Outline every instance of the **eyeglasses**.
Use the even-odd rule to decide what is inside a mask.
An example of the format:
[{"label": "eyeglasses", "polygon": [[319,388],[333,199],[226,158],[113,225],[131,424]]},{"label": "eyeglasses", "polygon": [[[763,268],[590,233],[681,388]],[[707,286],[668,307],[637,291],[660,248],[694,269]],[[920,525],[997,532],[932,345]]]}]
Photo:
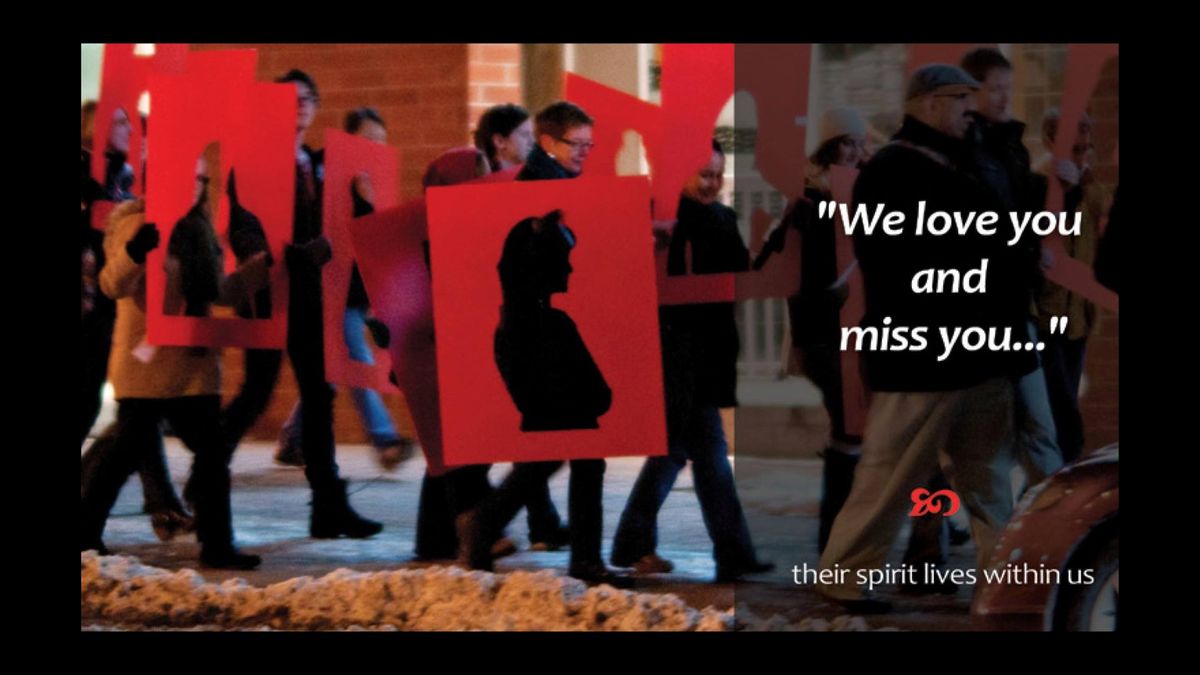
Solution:
[{"label": "eyeglasses", "polygon": [[562,138],[558,138],[557,140],[572,147],[572,149],[577,150],[585,149],[590,150],[595,147],[595,143],[590,140],[569,140]]},{"label": "eyeglasses", "polygon": [[300,95],[299,98],[299,103],[304,104],[318,105],[320,100],[318,96],[312,95]]},{"label": "eyeglasses", "polygon": [[963,93],[949,94],[934,94],[933,96],[936,98],[942,97],[947,98],[952,98],[956,100],[964,100],[972,95],[968,92],[961,92]]}]

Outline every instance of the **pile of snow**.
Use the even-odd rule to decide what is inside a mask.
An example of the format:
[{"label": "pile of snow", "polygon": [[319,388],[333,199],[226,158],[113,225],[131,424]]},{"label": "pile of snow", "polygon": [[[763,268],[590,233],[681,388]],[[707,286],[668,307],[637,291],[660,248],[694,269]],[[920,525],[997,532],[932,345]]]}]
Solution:
[{"label": "pile of snow", "polygon": [[868,631],[885,632],[896,630],[892,628],[872,629],[862,616],[842,615],[829,619],[814,617],[805,617],[793,622],[778,613],[768,618],[759,617],[744,604],[739,604],[736,613],[736,630],[757,631],[827,632],[864,632]]},{"label": "pile of snow", "polygon": [[734,629],[734,611],[694,610],[675,594],[651,594],[622,591],[606,585],[589,588],[578,580],[557,576],[550,571],[495,574],[444,567],[363,573],[340,569],[318,579],[306,575],[258,589],[239,578],[217,584],[206,582],[195,570],[185,569],[174,572],[142,565],[136,558],[125,556],[100,556],[90,551],[81,553],[81,624],[88,627],[119,626],[226,629],[341,630],[351,629],[540,631],[597,630],[622,631],[724,631]]}]

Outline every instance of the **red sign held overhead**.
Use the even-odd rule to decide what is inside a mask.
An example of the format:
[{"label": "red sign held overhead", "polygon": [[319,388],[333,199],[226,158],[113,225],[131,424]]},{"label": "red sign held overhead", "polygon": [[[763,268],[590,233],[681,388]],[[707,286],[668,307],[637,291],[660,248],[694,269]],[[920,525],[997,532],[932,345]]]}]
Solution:
[{"label": "red sign held overhead", "polygon": [[[256,55],[253,50],[190,53],[185,75],[152,75],[149,84],[154,107],[153,140],[155,147],[147,196],[147,220],[158,223],[163,243],[147,257],[147,304],[148,342],[157,345],[262,348],[283,348],[286,343],[287,290],[283,246],[291,234],[294,186],[296,97],[294,86],[254,82]],[[220,147],[219,179],[223,185],[234,168],[240,205],[259,219],[274,264],[270,269],[270,317],[253,319],[171,315],[164,311],[167,280],[164,268],[174,227],[196,202],[197,160],[212,142]],[[228,243],[228,208],[224,191],[213,227],[223,249]],[[235,266],[229,251],[224,252],[226,271]]]},{"label": "red sign held overhead", "polygon": [[942,43],[909,44],[905,75],[906,79],[922,66],[930,64],[939,63],[958,66],[965,54],[973,48],[982,47],[990,47],[995,48],[996,44]]},{"label": "red sign held overhead", "polygon": [[[323,283],[324,340],[326,379],[331,383],[390,392],[397,391],[387,378],[392,368],[387,351],[372,346],[373,364],[352,359],[345,337],[345,315],[353,268],[358,257],[348,227],[353,218],[352,183],[360,173],[366,173],[373,193],[373,205],[378,212],[398,205],[399,152],[394,148],[337,130],[327,129],[325,133],[325,177],[323,197],[323,229],[332,246],[333,257],[322,269]],[[374,312],[380,312],[369,292]],[[374,245],[369,242],[363,242],[366,249]]]},{"label": "red sign held overhead", "polygon": [[141,163],[143,136],[138,117],[138,103],[142,94],[148,91],[150,75],[159,74],[181,74],[184,70],[189,48],[187,44],[156,44],[153,55],[139,55],[135,53],[136,45],[131,43],[110,43],[105,45],[102,62],[101,87],[94,124],[93,139],[92,176],[102,183],[104,176],[104,154],[114,113],[119,109],[123,110],[132,124],[128,156],[136,178],[134,192],[140,194],[143,167]]},{"label": "red sign held overhead", "polygon": [[662,145],[662,127],[659,107],[636,97],[572,73],[567,73],[565,77],[565,98],[582,107],[595,122],[593,129],[593,140],[595,147],[588,158],[586,170],[587,176],[617,177],[616,160],[623,143],[623,135],[626,130],[634,130],[640,135],[648,157],[648,162],[653,166]]},{"label": "red sign held overhead", "polygon": [[804,151],[808,124],[809,87],[812,44],[748,44],[738,46],[736,52],[737,88],[752,94],[755,104],[757,133],[754,157],[757,172],[773,187],[784,195],[789,203],[803,195],[805,177],[808,161]]},{"label": "red sign held overhead", "polygon": [[[673,220],[685,181],[708,161],[718,116],[735,92],[734,46],[730,44],[668,44],[663,46],[662,83],[662,106],[656,106],[625,93],[568,73],[565,97],[583,107],[597,121],[593,131],[597,149],[589,161],[587,176],[616,175],[615,159],[625,130],[633,129],[641,135],[651,169],[654,219]],[[804,157],[786,144],[802,138],[807,102],[810,45],[761,45],[747,49],[747,62],[736,69],[740,85],[744,78],[761,111],[759,147],[764,149],[761,167],[767,177],[791,198],[803,192]],[[666,252],[658,254],[656,278],[660,305],[729,301],[742,298],[781,297],[795,293],[799,286],[798,249],[794,236],[785,242],[785,250],[770,259],[761,271],[738,274],[666,276]],[[780,87],[781,75],[787,86]],[[751,250],[760,243],[751,241]]]},{"label": "red sign held overhead", "polygon": [[[1078,129],[1105,65],[1118,56],[1118,44],[1070,44],[1068,48],[1063,97],[1059,107],[1060,115],[1051,164],[1047,169],[1048,178],[1046,210],[1055,213],[1062,211],[1064,201],[1063,185],[1055,175],[1054,164],[1063,160],[1070,160]],[[1048,279],[1114,312],[1119,312],[1119,302],[1117,294],[1097,282],[1092,267],[1070,257],[1066,252],[1061,235],[1053,234],[1043,239],[1043,247],[1052,253],[1052,264],[1045,272]],[[1111,160],[1116,161],[1115,150]]]},{"label": "red sign held overhead", "polygon": [[[131,43],[110,43],[105,45],[103,54],[100,93],[93,125],[92,154],[90,172],[93,178],[103,185],[105,181],[106,150],[115,115],[120,111],[128,123],[128,141],[127,162],[134,174],[132,192],[137,195],[143,195],[143,131],[139,120],[138,103],[142,94],[148,91],[150,76],[158,74],[178,74],[184,71],[189,46],[185,44],[155,44],[153,56],[135,54],[136,45]],[[104,229],[111,206],[97,204],[94,208],[93,227]]]}]

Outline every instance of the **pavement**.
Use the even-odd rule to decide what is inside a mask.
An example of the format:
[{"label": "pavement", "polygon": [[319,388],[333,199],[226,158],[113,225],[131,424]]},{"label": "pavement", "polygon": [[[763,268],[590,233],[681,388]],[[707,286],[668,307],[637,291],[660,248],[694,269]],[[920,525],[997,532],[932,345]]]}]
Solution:
[{"label": "pavement", "polygon": [[[390,473],[379,469],[370,446],[339,444],[337,457],[343,477],[350,481],[351,503],[362,515],[385,523],[384,532],[369,540],[316,540],[308,538],[309,491],[302,470],[275,465],[273,444],[249,442],[240,446],[232,464],[234,527],[239,547],[264,557],[262,568],[248,572],[200,570],[210,582],[240,577],[259,587],[303,575],[318,577],[339,568],[368,571],[428,566],[413,559],[417,499],[424,464],[419,455]],[[827,602],[809,588],[792,584],[792,565],[817,565],[817,516],[820,492],[821,459],[769,459],[744,456],[734,459],[739,491],[760,558],[775,562],[776,570],[735,584],[715,584],[711,548],[692,485],[690,470],[684,470],[660,513],[659,554],[677,564],[673,573],[639,578],[635,591],[677,594],[694,607],[736,608],[766,618],[776,614],[793,623],[807,617],[831,619],[847,612]],[[103,540],[114,553],[138,556],[147,565],[173,570],[197,566],[198,546],[191,534],[163,544],[156,539],[142,505],[140,485],[135,477],[125,485],[108,523]],[[915,598],[891,594],[896,606],[894,613],[866,619],[871,628],[889,627],[920,630],[971,630],[968,614],[970,588],[960,588],[958,595]],[[604,550],[606,558],[620,514],[643,458],[610,458],[604,484]],[[497,562],[496,571],[551,569],[565,575],[569,552],[529,552],[523,512],[507,531],[522,550]],[[192,456],[175,438],[166,439],[169,467],[177,488],[183,486]],[[566,517],[567,469],[551,478],[553,499]],[[966,567],[974,564],[972,546],[952,547],[950,567]],[[898,563],[908,533],[901,533],[891,563]],[[501,480],[509,466],[497,465],[490,474],[494,484]]]}]

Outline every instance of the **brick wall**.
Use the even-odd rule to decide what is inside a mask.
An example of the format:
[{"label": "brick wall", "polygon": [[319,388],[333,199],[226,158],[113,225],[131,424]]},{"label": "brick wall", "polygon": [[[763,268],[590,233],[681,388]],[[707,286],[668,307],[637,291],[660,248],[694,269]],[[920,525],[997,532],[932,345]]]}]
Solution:
[{"label": "brick wall", "polygon": [[521,64],[521,45],[514,44],[472,44],[467,47],[468,61],[467,73],[468,81],[468,131],[474,129],[481,114],[491,106],[503,103],[514,103],[521,104],[523,100]]}]

